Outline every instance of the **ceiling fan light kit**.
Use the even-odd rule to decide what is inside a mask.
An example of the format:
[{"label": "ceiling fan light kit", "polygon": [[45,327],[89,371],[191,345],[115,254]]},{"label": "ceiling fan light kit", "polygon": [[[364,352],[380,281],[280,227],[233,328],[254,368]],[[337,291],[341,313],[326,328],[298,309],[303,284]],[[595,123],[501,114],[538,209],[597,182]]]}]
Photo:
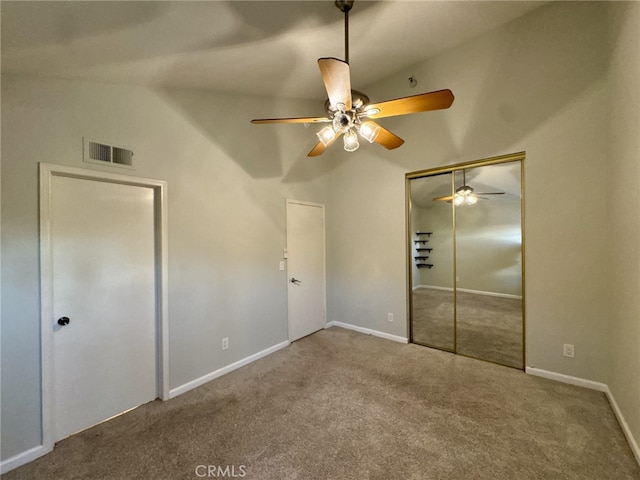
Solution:
[{"label": "ceiling fan light kit", "polygon": [[322,144],[326,147],[328,146],[335,140],[336,136],[333,126],[326,126],[316,133],[317,136]]},{"label": "ceiling fan light kit", "polygon": [[454,196],[454,204],[457,206],[468,205],[472,205],[476,203],[478,199],[476,195],[471,191],[466,190],[461,193],[457,192]]},{"label": "ceiling fan light kit", "polygon": [[453,202],[455,206],[472,205],[476,204],[479,199],[489,200],[481,196],[494,195],[504,195],[506,192],[486,192],[478,193],[470,186],[466,182],[466,172],[463,168],[462,172],[463,176],[463,185],[455,189],[454,194],[433,198],[433,201],[445,201],[449,203]]},{"label": "ceiling fan light kit", "polygon": [[[316,133],[319,141],[307,155],[311,157],[321,155],[338,137],[343,136],[345,151],[352,152],[359,148],[358,134],[370,143],[377,143],[389,150],[399,148],[405,141],[371,119],[374,119],[449,108],[454,100],[452,92],[447,89],[390,100],[372,105],[366,95],[351,88],[349,61],[348,30],[348,14],[355,0],[335,0],[335,4],[345,15],[345,61],[330,57],[318,59],[318,64],[328,97],[325,103],[326,117],[314,117],[259,119],[251,120],[253,124],[276,123],[330,123]],[[412,76],[410,80],[412,88],[417,83]]]},{"label": "ceiling fan light kit", "polygon": [[359,134],[370,143],[373,143],[377,139],[380,132],[380,127],[373,122],[368,121],[363,123],[359,127]]},{"label": "ceiling fan light kit", "polygon": [[354,130],[355,129],[350,128],[344,135],[344,149],[349,152],[356,151],[359,147],[358,137]]}]

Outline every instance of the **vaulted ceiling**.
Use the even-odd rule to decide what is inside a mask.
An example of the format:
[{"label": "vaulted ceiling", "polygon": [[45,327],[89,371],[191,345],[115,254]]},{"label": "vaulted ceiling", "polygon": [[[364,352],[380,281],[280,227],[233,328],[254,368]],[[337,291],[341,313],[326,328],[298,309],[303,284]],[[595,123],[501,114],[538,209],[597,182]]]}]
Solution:
[{"label": "vaulted ceiling", "polygon": [[[316,63],[316,58],[331,56],[344,59],[344,16],[331,1],[158,1],[101,1],[1,2],[2,34],[2,72],[153,86],[211,89],[276,97],[322,99],[326,97]],[[350,60],[353,85],[360,88],[525,14],[545,3],[520,1],[373,1],[357,0],[350,14]]]}]

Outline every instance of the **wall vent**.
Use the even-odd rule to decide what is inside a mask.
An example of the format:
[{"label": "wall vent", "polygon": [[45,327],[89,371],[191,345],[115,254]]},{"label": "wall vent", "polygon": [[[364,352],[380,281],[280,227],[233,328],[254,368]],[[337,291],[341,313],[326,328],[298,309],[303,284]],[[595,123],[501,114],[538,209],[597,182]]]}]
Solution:
[{"label": "wall vent", "polygon": [[109,164],[116,166],[133,167],[133,151],[125,148],[109,145],[84,138],[84,152],[83,159],[85,162],[105,164]]}]

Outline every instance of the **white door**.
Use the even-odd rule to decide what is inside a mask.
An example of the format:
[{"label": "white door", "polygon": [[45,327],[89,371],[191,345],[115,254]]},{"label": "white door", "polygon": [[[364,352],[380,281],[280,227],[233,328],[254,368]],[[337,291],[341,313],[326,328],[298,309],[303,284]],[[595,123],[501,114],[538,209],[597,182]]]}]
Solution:
[{"label": "white door", "polygon": [[154,193],[152,188],[61,176],[52,176],[51,181],[50,237],[52,268],[53,352],[53,414],[54,442],[127,410],[157,398],[157,382]]},{"label": "white door", "polygon": [[324,205],[292,201],[288,199],[286,212],[287,228],[287,248],[288,300],[289,340],[294,341],[322,329],[326,325],[325,262]]}]

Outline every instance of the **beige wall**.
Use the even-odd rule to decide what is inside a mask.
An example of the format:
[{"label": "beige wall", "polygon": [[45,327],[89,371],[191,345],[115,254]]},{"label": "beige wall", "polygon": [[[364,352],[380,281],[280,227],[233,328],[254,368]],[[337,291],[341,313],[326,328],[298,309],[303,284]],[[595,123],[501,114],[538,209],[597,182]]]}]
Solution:
[{"label": "beige wall", "polygon": [[[450,110],[379,120],[384,125],[407,141],[402,147],[389,153],[376,146],[365,145],[352,155],[339,152],[331,153],[344,159],[332,173],[329,206],[329,318],[399,335],[406,335],[406,307],[404,191],[404,173],[525,150],[525,199],[527,365],[602,382],[607,378],[607,348],[606,341],[608,302],[602,293],[606,288],[606,265],[602,260],[607,247],[605,194],[586,195],[577,193],[603,191],[602,172],[606,164],[607,78],[608,46],[606,42],[608,4],[596,3],[553,3],[490,33],[398,73],[384,82],[361,88],[375,101],[450,87],[456,98]],[[577,355],[573,360],[562,356],[562,343],[574,343]],[[406,79],[415,74],[419,86],[412,90]],[[388,311],[396,313],[393,324],[385,320]]]},{"label": "beige wall", "polygon": [[[2,456],[3,460],[40,444],[40,393],[37,163],[46,162],[168,180],[169,328],[170,389],[177,387],[287,339],[286,275],[278,269],[285,244],[285,201],[286,197],[325,203],[326,163],[321,158],[312,162],[304,155],[314,144],[308,130],[301,126],[279,127],[250,125],[250,118],[279,114],[294,115],[298,112],[313,112],[317,105],[300,102],[275,103],[265,99],[199,92],[151,91],[142,88],[20,77],[2,76]],[[82,137],[134,149],[135,172],[82,162]],[[229,337],[231,349],[221,352],[221,337]]]},{"label": "beige wall", "polygon": [[522,296],[522,283],[521,212],[519,199],[496,198],[492,200],[480,200],[470,208],[456,208],[456,272],[458,288],[518,296]]},{"label": "beige wall", "polygon": [[608,220],[605,224],[608,233],[607,260],[610,270],[611,309],[604,320],[608,328],[610,357],[607,382],[636,440],[640,440],[640,227],[640,3],[630,2],[617,7],[611,18],[613,50],[609,75],[609,125],[607,143],[607,168],[608,206]]}]

